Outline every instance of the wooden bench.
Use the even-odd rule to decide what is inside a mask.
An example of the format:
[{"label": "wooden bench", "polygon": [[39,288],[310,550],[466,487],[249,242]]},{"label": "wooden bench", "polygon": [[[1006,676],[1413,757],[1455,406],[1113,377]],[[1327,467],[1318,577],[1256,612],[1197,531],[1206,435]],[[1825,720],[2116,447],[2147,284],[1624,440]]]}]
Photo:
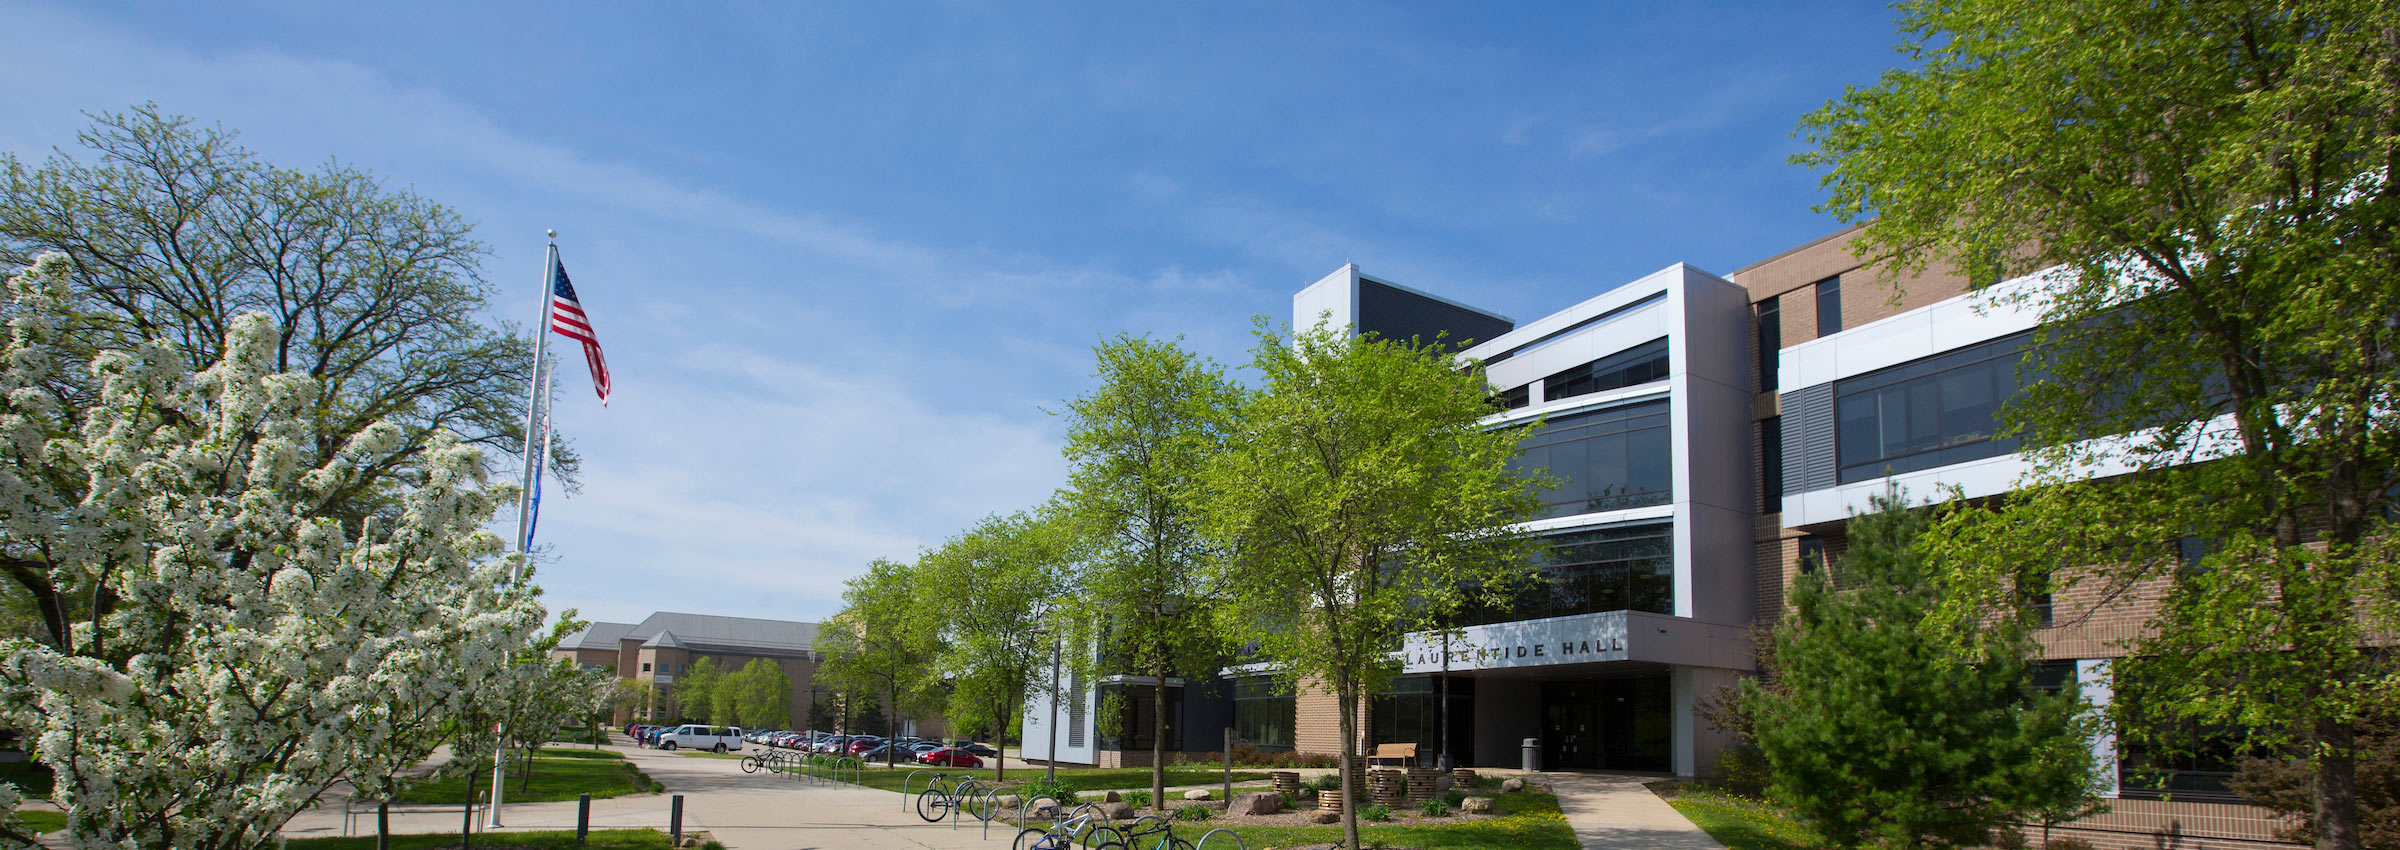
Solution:
[{"label": "wooden bench", "polygon": [[1414,766],[1417,756],[1417,743],[1386,743],[1376,745],[1374,752],[1368,758],[1370,766],[1381,760],[1403,761],[1403,766]]}]

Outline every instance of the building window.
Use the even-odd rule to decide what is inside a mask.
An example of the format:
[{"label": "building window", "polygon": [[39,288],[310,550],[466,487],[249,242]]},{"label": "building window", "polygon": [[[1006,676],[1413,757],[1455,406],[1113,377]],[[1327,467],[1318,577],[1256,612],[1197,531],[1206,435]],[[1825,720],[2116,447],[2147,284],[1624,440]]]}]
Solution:
[{"label": "building window", "polygon": [[[1108,695],[1118,696],[1117,735],[1104,737],[1101,748],[1117,750],[1150,750],[1153,746],[1154,722],[1158,716],[1156,695],[1152,685],[1135,683],[1102,686],[1103,705],[1108,704]],[[1179,721],[1181,717],[1182,689],[1178,686],[1169,686],[1166,691],[1166,700],[1164,732],[1166,751],[1181,750]]]},{"label": "building window", "polygon": [[1840,332],[1843,328],[1841,309],[1841,280],[1838,275],[1815,283],[1815,292],[1817,312],[1817,336],[1821,338]]},{"label": "building window", "polygon": [[1512,464],[1517,470],[1546,470],[1558,479],[1556,486],[1543,492],[1540,516],[1555,517],[1666,504],[1671,498],[1672,483],[1668,404],[1658,401],[1563,417],[1551,420],[1523,442]]},{"label": "building window", "polygon": [[1764,513],[1779,513],[1781,508],[1781,496],[1784,490],[1781,417],[1772,417],[1760,421],[1758,426],[1760,441],[1761,477],[1760,510]]},{"label": "building window", "polygon": [[2000,408],[2020,387],[2018,371],[2030,333],[2021,333],[1836,383],[1838,482],[1846,483],[2002,455],[2017,450],[2017,438],[1997,439]]},{"label": "building window", "polygon": [[1492,400],[1494,405],[1502,410],[1511,410],[1523,408],[1529,406],[1531,385],[1528,384],[1504,390],[1495,395]]},{"label": "building window", "polygon": [[1670,614],[1674,612],[1673,583],[1672,525],[1657,524],[1597,529],[1546,538],[1548,547],[1539,564],[1537,580],[1516,591],[1512,600],[1497,607],[1473,606],[1460,612],[1458,625],[1475,625],[1620,610],[1633,610]]},{"label": "building window", "polygon": [[1235,728],[1240,740],[1264,748],[1289,748],[1293,746],[1296,723],[1296,697],[1288,688],[1280,687],[1270,677],[1235,680],[1233,686]]},{"label": "building window", "polygon": [[1544,379],[1544,400],[1548,401],[1601,392],[1662,380],[1667,376],[1669,363],[1665,338],[1661,338],[1549,376]]},{"label": "building window", "polygon": [[2206,573],[2205,558],[2212,554],[2216,547],[2214,541],[2208,538],[2196,535],[2185,535],[2176,540],[2176,551],[2179,564],[2177,574],[2179,578],[2194,578]]},{"label": "building window", "polygon": [[642,672],[652,672],[652,664],[647,662],[646,662],[641,665]]},{"label": "building window", "polygon": [[1826,563],[1826,548],[1823,538],[1812,536],[1799,537],[1797,557],[1799,574],[1813,573]]},{"label": "building window", "polygon": [[[1442,677],[1437,675],[1400,676],[1382,693],[1374,695],[1370,701],[1370,735],[1372,743],[1416,743],[1419,764],[1432,765],[1437,761],[1443,746]],[[1457,761],[1472,763],[1472,734],[1473,678],[1452,677],[1448,688],[1450,707],[1447,717],[1450,726],[1449,745]]]},{"label": "building window", "polygon": [[1756,305],[1756,367],[1758,371],[1758,387],[1761,392],[1771,392],[1778,389],[1779,352],[1781,347],[1780,309],[1778,297],[1770,297]]}]

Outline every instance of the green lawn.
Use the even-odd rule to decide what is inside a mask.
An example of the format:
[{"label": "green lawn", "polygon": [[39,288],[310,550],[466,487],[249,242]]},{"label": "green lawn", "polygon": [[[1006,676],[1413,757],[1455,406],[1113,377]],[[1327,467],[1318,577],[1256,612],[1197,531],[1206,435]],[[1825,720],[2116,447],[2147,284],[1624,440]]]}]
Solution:
[{"label": "green lawn", "polygon": [[[1378,844],[1436,850],[1581,850],[1553,795],[1528,792],[1495,796],[1497,817],[1475,820],[1453,818],[1407,825],[1361,822],[1361,839],[1370,846]],[[1237,826],[1226,820],[1175,823],[1174,835],[1193,841],[1212,829],[1224,827],[1241,838],[1244,846],[1258,848],[1330,843],[1342,839],[1341,824],[1288,827],[1274,826]]]},{"label": "green lawn", "polygon": [[610,750],[598,750],[577,748],[543,747],[536,750],[536,756],[544,758],[558,758],[623,760],[624,756],[618,752]]},{"label": "green lawn", "polygon": [[[505,845],[550,850],[669,850],[668,837],[662,832],[645,829],[595,830],[589,833],[589,844],[578,846],[573,831],[539,832],[506,832],[481,835],[475,838],[473,846]],[[374,835],[289,840],[284,846],[289,850],[374,850],[376,839]],[[391,835],[390,844],[391,850],[434,850],[459,847],[459,834]]]},{"label": "green lawn", "polygon": [[[547,802],[576,800],[581,793],[604,798],[651,791],[653,782],[629,762],[610,752],[596,756],[590,751],[574,751],[574,755],[554,756],[546,748],[536,760],[529,788],[519,774],[512,772],[504,800],[514,802]],[[460,804],[465,798],[470,781],[479,796],[488,794],[491,774],[487,761],[485,766],[467,776],[453,775],[415,785],[398,794],[395,802],[430,804]]]},{"label": "green lawn", "polygon": [[1673,807],[1730,850],[1812,850],[1817,846],[1807,829],[1795,822],[1781,808],[1760,800],[1715,792],[1687,788],[1669,791],[1662,788],[1662,794]]},{"label": "green lawn", "polygon": [[63,812],[47,810],[19,810],[18,815],[28,829],[37,834],[53,832],[61,829],[65,826],[66,818]]},{"label": "green lawn", "polygon": [[[1125,790],[1150,787],[1150,768],[1064,768],[1057,771],[1058,778],[1083,791]],[[923,767],[904,764],[895,769],[885,771],[878,762],[863,772],[861,783],[869,787],[898,791],[912,770]],[[1166,771],[1165,784],[1171,786],[1221,783],[1223,777],[1221,771],[1186,768],[1171,768]],[[986,783],[994,781],[995,769],[943,768],[929,769],[956,776],[971,776]],[[1045,775],[1043,768],[1011,768],[1006,778],[1010,783],[1043,779]],[[1253,782],[1269,778],[1264,772],[1236,770],[1231,775],[1235,782]],[[919,777],[911,792],[923,786],[929,773]]]}]

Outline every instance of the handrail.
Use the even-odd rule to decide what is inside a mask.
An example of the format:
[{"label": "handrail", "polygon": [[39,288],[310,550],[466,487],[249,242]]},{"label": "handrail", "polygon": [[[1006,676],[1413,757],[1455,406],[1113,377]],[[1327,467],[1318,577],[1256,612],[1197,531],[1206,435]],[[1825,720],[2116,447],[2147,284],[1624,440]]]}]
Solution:
[{"label": "handrail", "polygon": [[1241,850],[1246,850],[1246,844],[1238,835],[1227,828],[1219,827],[1204,833],[1194,845],[1194,850],[1200,850],[1207,845],[1210,838],[1222,833],[1235,842],[1235,846]]}]

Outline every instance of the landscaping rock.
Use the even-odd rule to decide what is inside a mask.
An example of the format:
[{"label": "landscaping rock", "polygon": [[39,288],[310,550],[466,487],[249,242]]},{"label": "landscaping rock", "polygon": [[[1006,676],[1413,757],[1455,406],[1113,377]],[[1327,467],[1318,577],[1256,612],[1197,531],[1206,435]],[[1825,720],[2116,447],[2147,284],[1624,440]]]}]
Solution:
[{"label": "landscaping rock", "polygon": [[1296,801],[1309,802],[1314,801],[1318,793],[1314,788],[1302,787],[1294,796]]},{"label": "landscaping rock", "polygon": [[1228,808],[1229,813],[1243,815],[1270,815],[1281,811],[1282,798],[1279,794],[1271,792],[1250,792],[1235,795]]},{"label": "landscaping rock", "polygon": [[1198,789],[1195,789],[1184,792],[1183,797],[1187,800],[1205,800],[1209,799],[1211,795],[1209,791]]},{"label": "landscaping rock", "polygon": [[1525,788],[1526,784],[1524,779],[1517,777],[1513,777],[1501,783],[1500,790],[1504,792],[1517,792],[1521,791]]},{"label": "landscaping rock", "polygon": [[1334,811],[1326,810],[1320,810],[1310,815],[1309,820],[1314,823],[1321,824],[1330,824],[1340,821],[1340,814]]},{"label": "landscaping rock", "polygon": [[1102,802],[1098,807],[1099,812],[1110,821],[1132,819],[1136,811],[1131,804],[1120,801]]},{"label": "landscaping rock", "polygon": [[1106,791],[1102,798],[1102,802],[1109,803],[1121,802],[1121,797],[1119,791]]},{"label": "landscaping rock", "polygon": [[1028,817],[1032,819],[1056,819],[1060,813],[1058,805],[1051,803],[1046,803],[1027,810]]},{"label": "landscaping rock", "polygon": [[1020,805],[1021,801],[1019,797],[1015,795],[1003,795],[997,798],[997,802],[1001,806],[1012,810]]},{"label": "landscaping rock", "polygon": [[1477,797],[1467,797],[1462,801],[1461,812],[1472,815],[1479,814],[1492,814],[1495,810],[1495,802],[1493,798],[1476,796]]}]

